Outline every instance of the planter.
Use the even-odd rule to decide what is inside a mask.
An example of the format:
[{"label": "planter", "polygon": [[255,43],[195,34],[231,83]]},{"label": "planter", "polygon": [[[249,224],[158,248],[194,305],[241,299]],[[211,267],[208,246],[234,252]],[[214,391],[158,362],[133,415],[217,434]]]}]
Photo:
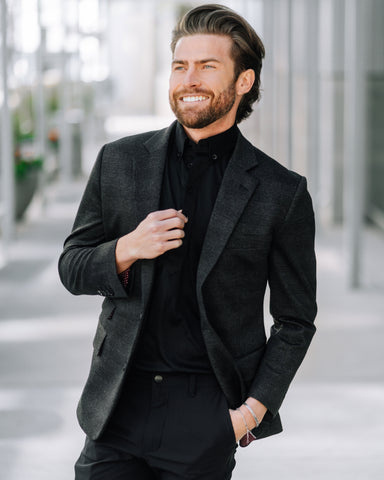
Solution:
[{"label": "planter", "polygon": [[39,178],[39,174],[40,170],[36,168],[30,168],[25,171],[22,177],[16,178],[15,185],[15,212],[16,220],[21,220],[33,198],[35,193],[38,188]]}]

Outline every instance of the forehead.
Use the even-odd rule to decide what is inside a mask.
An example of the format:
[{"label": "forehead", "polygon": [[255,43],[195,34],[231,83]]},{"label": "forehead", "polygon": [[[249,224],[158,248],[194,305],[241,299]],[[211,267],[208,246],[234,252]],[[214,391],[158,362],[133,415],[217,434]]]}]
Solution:
[{"label": "forehead", "polygon": [[174,59],[192,61],[197,61],[206,58],[216,58],[222,62],[231,60],[231,52],[232,42],[231,38],[225,35],[207,34],[197,34],[180,38],[176,44],[173,57]]}]

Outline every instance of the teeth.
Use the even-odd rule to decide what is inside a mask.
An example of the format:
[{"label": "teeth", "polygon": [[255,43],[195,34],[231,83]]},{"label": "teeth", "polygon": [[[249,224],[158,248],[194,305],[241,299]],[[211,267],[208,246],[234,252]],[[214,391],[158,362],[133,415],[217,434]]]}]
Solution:
[{"label": "teeth", "polygon": [[195,102],[202,101],[207,99],[207,97],[203,96],[186,96],[188,97],[183,97],[183,99],[181,99],[185,102]]}]

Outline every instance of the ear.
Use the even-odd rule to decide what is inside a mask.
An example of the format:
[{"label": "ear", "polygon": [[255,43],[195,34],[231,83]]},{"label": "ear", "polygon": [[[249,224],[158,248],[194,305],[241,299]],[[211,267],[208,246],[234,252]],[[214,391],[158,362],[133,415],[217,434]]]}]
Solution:
[{"label": "ear", "polygon": [[240,74],[236,82],[236,91],[238,95],[243,95],[249,92],[253,85],[255,80],[255,73],[253,69],[249,69],[240,73]]}]

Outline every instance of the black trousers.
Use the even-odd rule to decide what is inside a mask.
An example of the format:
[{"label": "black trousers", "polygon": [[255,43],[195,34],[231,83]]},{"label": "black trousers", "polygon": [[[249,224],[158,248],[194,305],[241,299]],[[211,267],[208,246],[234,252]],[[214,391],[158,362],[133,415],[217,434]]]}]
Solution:
[{"label": "black trousers", "polygon": [[76,480],[230,480],[235,463],[235,453],[237,446],[226,400],[214,376],[201,374],[153,374],[139,372],[129,375],[117,406],[103,435],[96,442],[87,438],[82,452],[75,466]]}]

